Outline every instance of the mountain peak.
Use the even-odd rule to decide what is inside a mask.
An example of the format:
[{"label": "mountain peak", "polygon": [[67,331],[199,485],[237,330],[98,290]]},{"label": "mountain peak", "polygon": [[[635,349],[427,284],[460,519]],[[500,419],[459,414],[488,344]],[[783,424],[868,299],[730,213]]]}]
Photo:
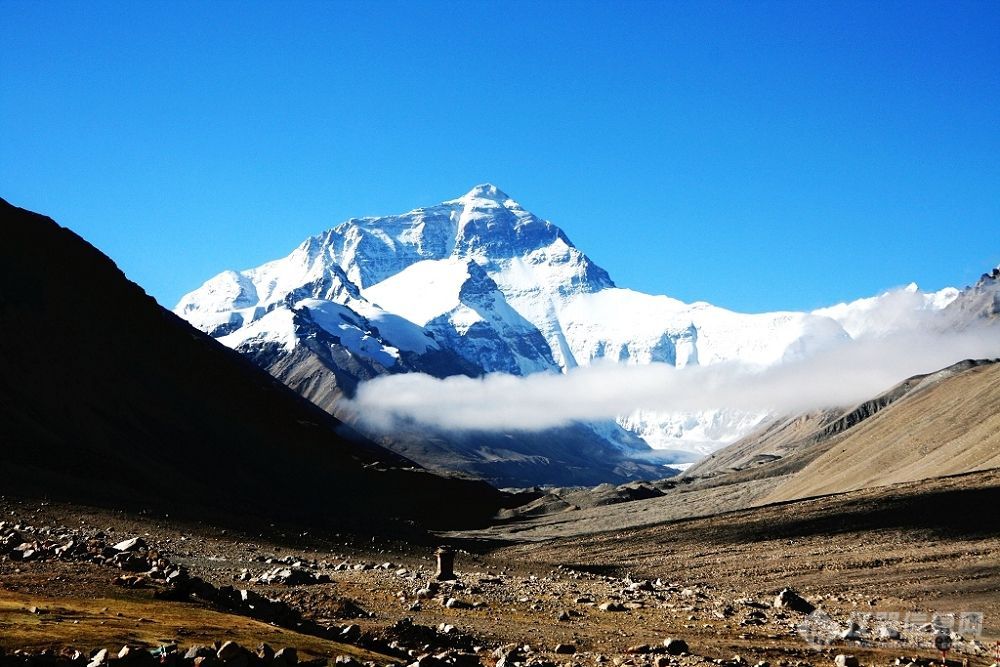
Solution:
[{"label": "mountain peak", "polygon": [[461,200],[484,199],[496,202],[502,202],[510,199],[510,197],[495,185],[491,183],[478,184],[460,198]]}]

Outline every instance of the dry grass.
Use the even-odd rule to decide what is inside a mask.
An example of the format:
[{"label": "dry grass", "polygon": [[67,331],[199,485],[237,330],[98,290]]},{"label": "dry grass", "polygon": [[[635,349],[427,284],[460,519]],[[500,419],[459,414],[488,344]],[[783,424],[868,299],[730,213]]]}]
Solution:
[{"label": "dry grass", "polygon": [[828,450],[774,490],[765,501],[787,500],[827,493],[835,493],[1000,466],[1000,363],[975,367],[933,383],[909,394],[884,410],[832,440]]},{"label": "dry grass", "polygon": [[[306,657],[334,657],[341,654],[352,655],[360,659],[386,661],[385,657],[351,646],[297,633],[240,616],[217,612],[195,604],[160,601],[135,595],[111,598],[46,598],[0,589],[0,636],[6,648],[75,647],[83,651],[103,646],[115,650],[126,644],[150,647],[176,642],[183,646],[208,645],[217,640],[233,640],[252,649],[264,641],[275,647],[294,646]],[[40,608],[44,613],[29,612],[32,607]]]}]

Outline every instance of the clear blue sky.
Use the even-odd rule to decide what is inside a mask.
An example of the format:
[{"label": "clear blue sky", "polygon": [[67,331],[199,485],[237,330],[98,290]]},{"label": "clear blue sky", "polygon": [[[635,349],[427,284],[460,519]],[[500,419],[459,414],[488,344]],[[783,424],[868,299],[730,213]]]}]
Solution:
[{"label": "clear blue sky", "polygon": [[555,222],[622,286],[749,311],[812,308],[914,281],[927,289],[971,282],[1000,259],[1000,2],[504,2],[34,2],[6,0],[0,6],[0,197],[52,216],[105,251],[165,306],[224,268],[246,268],[285,254],[306,237],[351,216],[402,212],[459,195],[480,181],[494,182],[532,211]]}]

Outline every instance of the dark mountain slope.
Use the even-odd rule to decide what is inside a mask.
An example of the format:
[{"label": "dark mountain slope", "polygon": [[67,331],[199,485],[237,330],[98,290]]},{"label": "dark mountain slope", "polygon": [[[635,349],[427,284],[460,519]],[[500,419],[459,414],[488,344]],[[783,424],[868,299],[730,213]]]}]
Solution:
[{"label": "dark mountain slope", "polygon": [[119,271],[112,261],[76,235],[47,218],[0,201],[3,241],[0,245],[0,468],[4,492],[131,508],[155,507],[176,512],[282,516],[286,519],[379,530],[392,518],[416,520],[438,526],[478,523],[492,514],[502,502],[501,494],[484,484],[444,478],[416,469],[410,461],[369,442],[244,359],[158,305]]}]

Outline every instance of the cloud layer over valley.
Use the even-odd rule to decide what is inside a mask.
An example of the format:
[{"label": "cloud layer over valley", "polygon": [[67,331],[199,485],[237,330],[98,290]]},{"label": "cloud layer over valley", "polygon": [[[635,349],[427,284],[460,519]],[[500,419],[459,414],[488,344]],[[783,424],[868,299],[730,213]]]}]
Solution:
[{"label": "cloud layer over valley", "polygon": [[416,373],[383,376],[362,384],[351,406],[369,428],[386,432],[400,421],[451,430],[533,431],[562,426],[572,422],[611,419],[640,409],[669,412],[729,409],[787,414],[826,407],[847,406],[868,399],[911,376],[936,371],[961,360],[1000,357],[1000,330],[992,326],[955,333],[908,332],[844,342],[827,348],[809,357],[762,368],[734,362],[678,368],[665,364],[625,365],[604,362],[563,373],[539,373],[522,377],[496,373],[478,379],[459,376],[440,379]]}]

